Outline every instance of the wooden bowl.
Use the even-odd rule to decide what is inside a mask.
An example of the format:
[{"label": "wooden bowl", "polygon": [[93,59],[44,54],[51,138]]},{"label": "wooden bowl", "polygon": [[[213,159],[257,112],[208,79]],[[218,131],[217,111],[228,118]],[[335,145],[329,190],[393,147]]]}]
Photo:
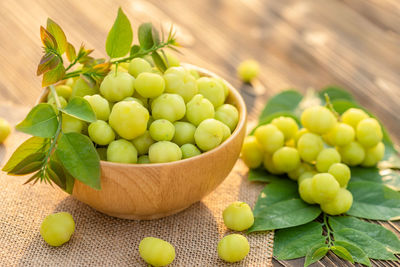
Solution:
[{"label": "wooden bowl", "polygon": [[[75,179],[72,196],[97,210],[110,216],[127,219],[147,220],[160,218],[180,212],[201,199],[215,189],[225,178],[229,174],[238,158],[246,130],[246,107],[241,95],[229,83],[225,81],[229,89],[229,95],[226,101],[236,106],[239,112],[239,119],[237,127],[229,138],[219,146],[212,150],[195,157],[169,163],[153,164],[125,164],[101,161],[101,190],[95,190]],[[218,77],[217,75],[199,67],[185,64],[185,66],[196,70],[203,76]],[[49,92],[44,91],[39,101],[43,101]]]}]

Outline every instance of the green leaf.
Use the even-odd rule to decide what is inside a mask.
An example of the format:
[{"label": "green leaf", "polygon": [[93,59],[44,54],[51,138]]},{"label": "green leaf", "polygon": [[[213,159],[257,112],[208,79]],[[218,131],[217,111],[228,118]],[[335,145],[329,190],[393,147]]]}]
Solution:
[{"label": "green leaf", "polygon": [[62,63],[60,61],[57,67],[56,67],[51,70],[50,70],[43,74],[42,85],[42,87],[46,87],[56,83],[56,82],[61,81],[65,74],[65,69]]},{"label": "green leaf", "polygon": [[390,169],[385,169],[381,170],[375,167],[368,168],[358,167],[351,167],[351,182],[366,181],[387,185],[394,190],[399,191],[400,189],[400,172]]},{"label": "green leaf", "polygon": [[91,140],[87,136],[73,132],[63,134],[58,142],[58,145],[56,151],[57,156],[66,170],[75,178],[87,185],[95,189],[100,189],[100,160]]},{"label": "green leaf", "polygon": [[81,97],[74,97],[68,102],[67,106],[63,109],[61,109],[61,111],[69,115],[84,121],[91,122],[97,121],[96,120],[96,116],[89,103],[87,100]]},{"label": "green leaf", "polygon": [[66,51],[67,45],[67,40],[64,32],[59,25],[49,18],[48,18],[47,22],[47,26],[46,28],[52,35],[55,39],[57,43],[58,49],[61,55]]},{"label": "green leaf", "polygon": [[71,62],[73,62],[76,58],[77,54],[76,56],[76,51],[74,47],[71,43],[67,43],[66,49],[66,53],[67,59]]},{"label": "green leaf", "polygon": [[325,102],[325,94],[328,94],[330,101],[340,100],[344,100],[356,103],[356,102],[352,94],[345,90],[337,86],[328,86],[324,88],[318,93],[318,94],[324,104]]},{"label": "green leaf", "polygon": [[43,163],[43,161],[45,157],[45,153],[43,152],[36,152],[38,153],[33,153],[28,155],[9,171],[8,172],[9,175],[23,175],[31,173],[36,171],[39,170]]},{"label": "green leaf", "polygon": [[372,182],[350,182],[347,189],[353,194],[353,203],[351,208],[346,214],[362,218],[377,220],[400,220],[400,193],[395,191],[384,185],[382,185]]},{"label": "green leaf", "polygon": [[371,238],[381,243],[386,247],[388,251],[395,253],[400,253],[400,240],[393,232],[378,224],[370,223],[361,220],[353,217],[347,216],[340,217],[334,216],[336,217],[329,217],[329,223],[334,231],[338,231],[342,229],[349,228],[359,231],[363,232]]},{"label": "green leaf", "polygon": [[138,45],[133,45],[131,48],[130,52],[130,56],[136,55],[140,50],[140,46]]},{"label": "green leaf", "polygon": [[163,60],[157,51],[156,51],[151,54],[151,55],[154,62],[157,68],[162,72],[164,72],[167,68],[164,61]]},{"label": "green leaf", "polygon": [[316,245],[310,249],[308,251],[305,257],[304,267],[306,267],[318,261],[324,257],[327,253],[329,250],[329,249],[326,244],[322,243]]},{"label": "green leaf", "polygon": [[344,247],[351,255],[354,261],[365,265],[367,266],[371,266],[371,263],[368,257],[364,251],[360,248],[354,244],[345,241],[341,241],[339,240],[334,242],[335,245],[338,246]]},{"label": "green leaf", "polygon": [[273,254],[276,259],[281,260],[286,260],[304,257],[310,249],[318,245],[323,246],[326,238],[322,234],[323,230],[321,224],[316,222],[310,222],[303,225],[280,230],[276,231],[274,239],[274,245]]},{"label": "green leaf", "polygon": [[45,48],[50,49],[57,49],[57,43],[53,35],[43,27],[41,25],[40,30],[40,34],[41,40]]},{"label": "green leaf", "polygon": [[397,259],[392,252],[388,250],[386,246],[378,241],[370,237],[363,232],[354,229],[348,228],[344,228],[334,233],[335,240],[339,240],[348,242],[354,244],[359,247],[363,249],[366,254],[369,258],[383,260],[395,260]]},{"label": "green leaf", "polygon": [[332,252],[336,254],[339,257],[343,259],[352,262],[350,263],[354,263],[354,259],[353,258],[347,249],[341,246],[332,246],[331,248]]},{"label": "green leaf", "polygon": [[50,173],[49,178],[61,188],[61,189],[70,194],[72,194],[73,187],[75,179],[66,171],[61,163],[58,158],[56,153],[53,153],[49,162],[47,170]]},{"label": "green leaf", "polygon": [[277,112],[289,112],[294,113],[302,99],[303,99],[303,95],[297,91],[293,90],[287,90],[273,96],[270,100],[269,100],[261,113],[259,117],[259,121],[261,122],[270,115]]},{"label": "green leaf", "polygon": [[253,213],[256,215],[262,210],[275,203],[287,200],[294,199],[299,199],[300,197],[298,193],[298,187],[296,182],[283,178],[279,178],[271,181],[270,180],[270,184],[266,185],[260,194],[255,205]]},{"label": "green leaf", "polygon": [[11,156],[7,163],[5,165],[2,170],[6,172],[10,171],[28,156],[35,153],[44,152],[49,149],[50,143],[50,139],[38,137],[35,137],[35,136],[30,138],[20,145],[14,152]]},{"label": "green leaf", "polygon": [[106,43],[106,51],[110,58],[116,58],[125,56],[130,50],[131,45],[133,38],[133,34],[130,22],[126,16],[123,12],[121,8],[119,8],[117,17],[108,35]]},{"label": "green leaf", "polygon": [[49,52],[50,53],[47,53],[42,57],[37,69],[37,73],[36,73],[38,76],[55,68],[60,64],[60,58],[53,53]]},{"label": "green leaf", "polygon": [[264,169],[260,168],[256,169],[250,169],[248,177],[249,181],[256,182],[270,182],[274,181],[278,179],[282,179],[283,178],[275,175],[273,175],[271,174]]},{"label": "green leaf", "polygon": [[139,26],[138,31],[138,37],[140,45],[142,49],[147,50],[154,46],[153,33],[153,27],[152,23],[143,23]]},{"label": "green leaf", "polygon": [[264,208],[259,210],[255,216],[255,220],[253,226],[247,232],[263,231],[286,228],[301,225],[309,222],[315,219],[320,215],[321,211],[318,206],[309,205],[300,199],[291,199],[279,202],[269,205]]},{"label": "green leaf", "polygon": [[46,138],[50,138],[54,136],[57,130],[58,124],[57,116],[53,108],[50,104],[45,103],[41,103],[36,106],[30,111],[25,119],[20,123],[15,128],[20,131],[34,136]]}]

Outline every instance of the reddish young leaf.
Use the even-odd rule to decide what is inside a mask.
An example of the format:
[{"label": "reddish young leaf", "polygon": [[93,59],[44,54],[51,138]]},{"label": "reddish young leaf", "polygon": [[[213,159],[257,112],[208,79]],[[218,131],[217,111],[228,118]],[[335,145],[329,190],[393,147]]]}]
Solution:
[{"label": "reddish young leaf", "polygon": [[62,54],[66,51],[67,45],[67,40],[64,32],[59,25],[49,18],[48,18],[47,22],[47,26],[46,28],[48,32],[50,32],[56,41],[58,49],[61,55]]},{"label": "reddish young leaf", "polygon": [[40,35],[42,42],[45,47],[46,48],[53,49],[57,49],[57,43],[53,35],[43,27],[41,25],[40,30]]},{"label": "reddish young leaf", "polygon": [[57,67],[43,74],[42,87],[45,87],[53,84],[59,81],[64,77],[65,73],[65,69],[63,65],[61,63],[57,65]]},{"label": "reddish young leaf", "polygon": [[37,69],[37,74],[38,76],[42,74],[55,68],[60,62],[60,60],[55,54],[51,53],[47,53],[42,57]]},{"label": "reddish young leaf", "polygon": [[67,43],[66,53],[67,59],[71,62],[73,62],[76,58],[77,54],[76,56],[76,51],[74,47],[71,43]]}]

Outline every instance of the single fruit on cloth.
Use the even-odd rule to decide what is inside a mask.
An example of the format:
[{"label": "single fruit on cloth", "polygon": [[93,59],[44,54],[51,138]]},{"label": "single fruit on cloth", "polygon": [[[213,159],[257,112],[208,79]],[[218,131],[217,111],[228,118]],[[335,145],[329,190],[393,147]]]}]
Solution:
[{"label": "single fruit on cloth", "polygon": [[351,177],[351,173],[350,168],[346,165],[342,163],[335,163],[331,165],[328,171],[328,173],[329,173],[335,177],[335,178],[339,183],[341,187],[346,187],[348,182],[349,181]]},{"label": "single fruit on cloth", "polygon": [[219,241],[217,251],[218,249],[218,254],[221,259],[227,262],[234,263],[242,260],[246,257],[250,250],[250,246],[246,237],[242,235],[238,234],[231,234],[225,236]]},{"label": "single fruit on cloth", "polygon": [[284,145],[284,136],[282,132],[274,125],[270,124],[266,124],[268,125],[263,125],[258,127],[255,131],[254,135],[265,151],[272,154],[273,153]]},{"label": "single fruit on cloth", "polygon": [[141,135],[146,131],[149,114],[148,110],[138,103],[133,101],[122,101],[115,104],[112,109],[109,119],[109,123],[119,136],[126,139],[131,140]]},{"label": "single fruit on cloth", "polygon": [[383,135],[381,127],[379,123],[376,119],[372,118],[368,118],[360,121],[357,126],[356,134],[357,140],[360,144],[366,148],[374,147],[375,146],[382,140],[383,136]]},{"label": "single fruit on cloth", "polygon": [[127,97],[131,96],[134,92],[134,86],[135,78],[128,73],[122,71],[116,73],[112,72],[105,77],[100,86],[100,92],[107,100],[111,102],[115,102],[120,101]]},{"label": "single fruit on cloth", "polygon": [[297,149],[290,147],[283,147],[279,149],[273,154],[273,155],[272,159],[275,166],[278,171],[285,172],[289,172],[295,170],[300,164],[300,158]]},{"label": "single fruit on cloth", "polygon": [[3,143],[6,138],[7,138],[11,131],[11,127],[9,123],[5,119],[1,118],[0,119],[0,144]]},{"label": "single fruit on cloth", "polygon": [[43,221],[40,227],[40,233],[45,242],[52,246],[60,246],[69,241],[75,229],[75,223],[73,219],[72,215],[67,212],[58,212],[60,213],[55,213],[47,216]]},{"label": "single fruit on cloth", "polygon": [[337,119],[331,111],[325,107],[321,106],[315,106],[305,109],[301,116],[301,121],[302,125],[310,131],[310,132],[322,135],[332,130],[337,122]]},{"label": "single fruit on cloth", "polygon": [[273,119],[271,123],[277,127],[284,135],[285,141],[292,139],[296,134],[298,130],[298,126],[296,122],[293,118],[289,117],[280,116],[280,117]]},{"label": "single fruit on cloth", "polygon": [[149,98],[154,98],[159,96],[164,92],[165,88],[165,82],[162,76],[159,75],[154,73],[147,73],[143,72],[145,73],[140,73],[137,77],[134,84],[135,84],[135,89],[142,97]]},{"label": "single fruit on cloth", "polygon": [[149,159],[151,163],[162,163],[176,161],[181,159],[182,157],[182,152],[179,146],[174,143],[167,141],[160,141],[151,145],[149,149]]},{"label": "single fruit on cloth", "polygon": [[[334,177],[334,176],[328,173],[320,173],[313,176],[312,181],[312,186],[311,190],[312,194],[312,198],[315,202],[320,204],[328,202],[333,201],[337,194],[340,188],[339,184]],[[303,183],[305,182],[304,180]]]},{"label": "single fruit on cloth", "polygon": [[247,82],[249,82],[258,76],[260,69],[260,67],[257,61],[253,60],[246,60],[242,62],[241,62],[237,70],[238,75],[242,81]]},{"label": "single fruit on cloth", "polygon": [[137,151],[133,144],[132,143],[128,141],[123,139],[119,139],[114,141],[110,143],[107,149],[107,160],[112,162],[125,163],[136,163],[137,161]]},{"label": "single fruit on cloth", "polygon": [[221,144],[223,137],[223,130],[220,124],[221,122],[218,121],[214,119],[207,119],[203,121],[202,121],[197,128],[194,135],[196,145],[203,151],[208,151],[216,147]]},{"label": "single fruit on cloth", "polygon": [[165,93],[154,99],[151,104],[152,115],[154,119],[165,119],[173,122],[181,119],[185,116],[186,108],[185,102],[181,96],[176,94],[171,94]]},{"label": "single fruit on cloth", "polygon": [[254,218],[253,213],[250,207],[247,203],[236,201],[238,202],[234,202],[224,209],[223,213],[223,217],[224,223],[226,227],[232,230],[239,231],[243,231],[249,228],[253,225],[254,221]]},{"label": "single fruit on cloth", "polygon": [[158,238],[151,237],[147,237],[142,239],[139,245],[139,253],[143,260],[147,263],[153,266],[165,266],[171,263],[175,258],[175,250],[173,246],[168,242]]},{"label": "single fruit on cloth", "polygon": [[160,120],[156,120],[150,125],[149,132],[152,138],[156,141],[169,141],[173,138],[175,133],[175,129],[174,124],[173,124],[169,121],[165,119],[158,119]]},{"label": "single fruit on cloth", "polygon": [[246,137],[245,137],[241,151],[241,157],[245,164],[250,168],[256,168],[260,166],[263,161],[264,156],[264,152],[262,147],[258,142],[256,137],[254,136],[248,136]]},{"label": "single fruit on cloth", "polygon": [[186,108],[186,116],[187,120],[196,126],[197,126],[204,120],[210,118],[214,118],[215,112],[213,104],[207,99],[202,95],[198,94],[197,94],[187,103]]},{"label": "single fruit on cloth", "polygon": [[325,203],[320,204],[321,210],[330,215],[338,215],[346,212],[351,208],[353,201],[353,197],[351,193],[351,192],[344,188],[340,188],[335,198],[332,201]]},{"label": "single fruit on cloth", "polygon": [[113,130],[110,125],[106,122],[101,120],[97,120],[89,125],[88,130],[89,137],[90,137],[92,141],[99,145],[107,145],[112,142],[115,138],[115,134]]}]

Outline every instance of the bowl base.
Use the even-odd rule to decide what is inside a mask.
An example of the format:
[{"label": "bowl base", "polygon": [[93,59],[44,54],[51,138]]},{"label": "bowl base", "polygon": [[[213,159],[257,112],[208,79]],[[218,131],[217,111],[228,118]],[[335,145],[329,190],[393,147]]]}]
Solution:
[{"label": "bowl base", "polygon": [[113,213],[109,212],[105,212],[99,211],[107,215],[118,218],[122,219],[135,220],[151,220],[158,219],[172,215],[173,215],[182,211],[186,209],[191,205],[186,206],[186,207],[170,211],[164,213],[160,213],[148,215],[141,215],[127,214]]}]

